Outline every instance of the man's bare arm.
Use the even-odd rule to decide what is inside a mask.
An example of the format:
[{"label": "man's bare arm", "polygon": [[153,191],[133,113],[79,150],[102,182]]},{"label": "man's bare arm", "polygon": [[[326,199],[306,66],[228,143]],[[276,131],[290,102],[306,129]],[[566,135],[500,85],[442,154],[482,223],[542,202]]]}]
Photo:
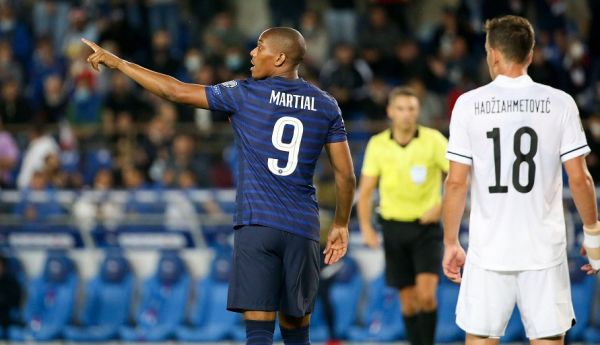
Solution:
[{"label": "man's bare arm", "polygon": [[99,66],[101,64],[113,69],[117,69],[138,83],[145,89],[158,96],[173,102],[178,103],[187,104],[199,108],[209,109],[207,100],[205,86],[197,84],[184,83],[170,76],[153,71],[133,63],[127,61],[105,50],[93,42],[82,38],[81,40],[95,52],[89,56],[87,60],[95,70],[99,71]]},{"label": "man's bare arm", "polygon": [[465,263],[466,259],[466,255],[460,244],[458,236],[461,221],[465,207],[471,166],[451,161],[450,167],[446,181],[442,207],[444,234],[444,255],[442,263],[443,272],[450,280],[456,283],[461,283],[461,270]]},{"label": "man's bare arm", "polygon": [[467,165],[451,161],[448,175],[445,184],[445,191],[444,191],[442,211],[444,231],[444,243],[450,245],[458,243],[458,235],[461,221],[464,211],[466,201],[470,171],[471,167]]},{"label": "man's bare arm", "polygon": [[336,187],[336,207],[334,219],[334,224],[342,226],[348,226],[356,185],[356,179],[353,166],[352,159],[347,141],[343,142],[339,142],[326,144],[325,148],[334,171]]},{"label": "man's bare arm", "polygon": [[594,225],[598,220],[598,213],[594,182],[588,170],[584,156],[580,156],[569,160],[564,163],[565,169],[568,176],[570,190],[577,209],[584,225]]},{"label": "man's bare arm", "polygon": [[354,195],[356,183],[352,160],[348,144],[345,140],[344,142],[339,142],[326,144],[325,148],[334,171],[336,187],[336,208],[332,228],[330,231],[326,247],[324,251],[325,257],[325,263],[330,264],[336,262],[346,254],[348,243],[348,229],[349,221]]},{"label": "man's bare arm", "polygon": [[379,240],[372,224],[373,200],[373,196],[374,192],[377,187],[379,179],[378,177],[361,175],[358,193],[359,192],[357,204],[357,212],[360,228],[365,244],[370,247],[375,248],[379,246]]}]

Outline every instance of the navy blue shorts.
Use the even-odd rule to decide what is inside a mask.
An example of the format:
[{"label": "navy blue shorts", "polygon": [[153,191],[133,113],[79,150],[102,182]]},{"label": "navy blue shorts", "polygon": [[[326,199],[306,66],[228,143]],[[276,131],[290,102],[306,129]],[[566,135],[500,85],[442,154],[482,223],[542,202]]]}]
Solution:
[{"label": "navy blue shorts", "polygon": [[319,282],[319,243],[313,240],[298,235],[267,227],[259,226],[244,226],[234,231],[234,246],[232,272],[229,285],[227,309],[234,312],[255,311],[279,311],[286,315],[294,317],[302,317],[312,312],[317,294]]}]

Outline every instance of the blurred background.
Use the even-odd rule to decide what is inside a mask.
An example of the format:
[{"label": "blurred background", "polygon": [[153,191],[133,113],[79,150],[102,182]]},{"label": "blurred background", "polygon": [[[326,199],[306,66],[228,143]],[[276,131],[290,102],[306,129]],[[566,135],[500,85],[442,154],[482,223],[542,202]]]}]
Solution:
[{"label": "blurred background", "polygon": [[[0,251],[5,258],[0,263],[0,336],[15,340],[126,341],[242,341],[245,335],[238,315],[224,312],[235,196],[236,154],[227,114],[171,104],[144,91],[121,74],[106,70],[96,74],[85,61],[91,51],[79,41],[82,36],[135,63],[186,81],[208,85],[249,76],[250,55],[259,34],[268,26],[293,26],[305,36],[309,48],[300,75],[333,95],[338,100],[345,122],[358,177],[367,140],[388,126],[385,110],[388,90],[397,85],[411,85],[421,97],[421,123],[447,134],[452,105],[461,94],[490,81],[485,60],[483,23],[486,19],[511,13],[527,17],[536,29],[536,44],[529,74],[536,81],[562,89],[576,98],[592,152],[586,161],[597,184],[600,177],[600,1],[594,0],[102,0],[74,1],[46,0],[0,0]],[[364,248],[353,214],[350,256],[336,273],[333,290],[337,332],[348,341],[398,341],[405,338],[396,295],[382,284],[383,253]],[[573,295],[578,318],[577,327],[569,333],[569,341],[600,343],[600,316],[595,289],[596,279],[582,277],[578,270],[582,226],[566,189],[565,207],[572,267]],[[462,340],[453,318],[457,287],[443,280],[439,290],[440,312],[437,340],[444,343]],[[324,231],[335,207],[333,174],[324,156],[315,177]],[[318,305],[312,332],[313,341],[324,341],[329,337]],[[515,314],[507,333],[507,341],[522,341],[525,337]],[[468,228],[463,227],[461,239],[468,246]]]}]

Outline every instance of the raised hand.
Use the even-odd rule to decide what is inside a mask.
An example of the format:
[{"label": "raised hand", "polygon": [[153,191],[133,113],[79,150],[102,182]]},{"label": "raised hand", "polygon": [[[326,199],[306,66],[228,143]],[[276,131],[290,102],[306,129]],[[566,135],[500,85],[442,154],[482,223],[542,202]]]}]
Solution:
[{"label": "raised hand", "polygon": [[81,38],[81,41],[90,47],[94,52],[87,58],[87,62],[97,71],[99,71],[99,65],[101,64],[106,66],[110,68],[118,68],[120,64],[124,61],[115,55],[107,51],[99,46],[95,43],[84,38]]}]

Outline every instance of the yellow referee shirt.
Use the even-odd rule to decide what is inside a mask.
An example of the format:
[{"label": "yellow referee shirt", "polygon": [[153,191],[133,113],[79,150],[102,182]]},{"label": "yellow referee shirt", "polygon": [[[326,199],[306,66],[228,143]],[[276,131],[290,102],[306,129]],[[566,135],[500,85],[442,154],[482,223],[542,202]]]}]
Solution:
[{"label": "yellow referee shirt", "polygon": [[366,150],[362,170],[363,175],[379,178],[380,214],[385,220],[408,221],[413,221],[419,218],[428,210],[441,201],[441,188],[442,172],[448,172],[449,164],[445,156],[448,141],[439,131],[419,125],[416,135],[406,146],[402,146],[393,139],[391,128],[373,136],[369,141]]}]

